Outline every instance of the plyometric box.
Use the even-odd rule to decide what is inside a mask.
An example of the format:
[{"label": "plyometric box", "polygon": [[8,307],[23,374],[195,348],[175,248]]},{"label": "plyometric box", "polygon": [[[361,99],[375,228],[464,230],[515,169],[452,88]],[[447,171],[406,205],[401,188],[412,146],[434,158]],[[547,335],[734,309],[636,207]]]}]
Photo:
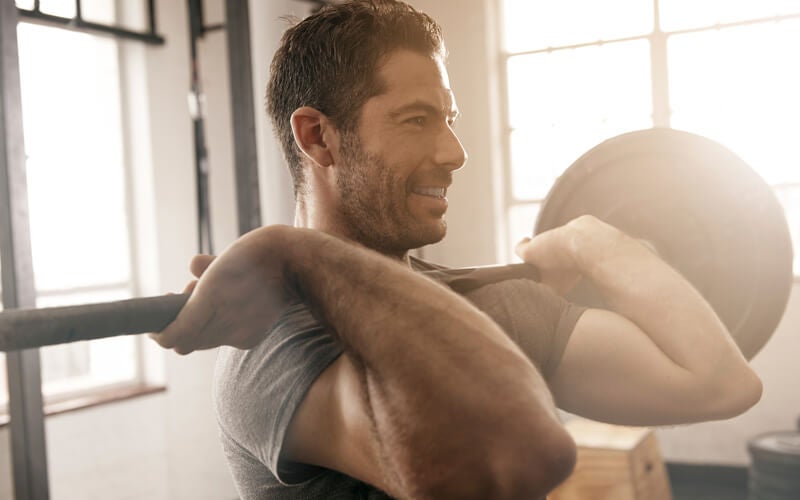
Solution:
[{"label": "plyometric box", "polygon": [[671,490],[665,466],[662,459],[655,434],[651,429],[616,426],[583,419],[574,419],[564,425],[578,446],[577,462],[573,474],[561,485],[548,496],[548,500],[672,500]]}]

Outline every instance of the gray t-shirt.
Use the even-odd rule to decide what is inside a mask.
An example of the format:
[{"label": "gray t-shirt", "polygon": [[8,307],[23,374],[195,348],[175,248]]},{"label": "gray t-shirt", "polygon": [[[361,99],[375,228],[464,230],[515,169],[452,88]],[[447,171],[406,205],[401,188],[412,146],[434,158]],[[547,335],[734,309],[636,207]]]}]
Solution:
[{"label": "gray t-shirt", "polygon": [[[259,499],[291,500],[384,499],[389,497],[374,487],[332,470],[280,460],[281,447],[292,417],[315,380],[342,352],[340,345],[318,322],[304,303],[297,303],[288,308],[280,320],[259,345],[249,351],[226,347],[220,348],[214,379],[214,400],[222,444],[239,493],[244,500]],[[573,328],[584,309],[567,302],[542,285],[526,279],[512,279],[488,285],[467,293],[465,297],[491,317],[527,354],[546,378],[557,368]],[[412,267],[422,271],[442,268],[413,258]]]}]

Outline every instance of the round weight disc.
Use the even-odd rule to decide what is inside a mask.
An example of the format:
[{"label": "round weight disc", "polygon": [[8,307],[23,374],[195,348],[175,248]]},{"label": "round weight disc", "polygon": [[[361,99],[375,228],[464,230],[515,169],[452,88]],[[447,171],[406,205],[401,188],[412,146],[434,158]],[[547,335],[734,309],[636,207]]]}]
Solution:
[{"label": "round weight disc", "polygon": [[[683,275],[708,301],[731,333],[746,358],[751,359],[772,335],[785,310],[792,283],[792,248],[787,224],[783,211],[772,190],[747,164],[725,147],[704,137],[672,129],[655,128],[624,134],[610,139],[591,149],[566,170],[550,191],[540,211],[534,233],[538,233],[560,226],[581,215],[590,214],[649,244],[669,264]],[[606,307],[600,295],[589,283],[582,283],[567,296],[574,302],[592,307]]]}]

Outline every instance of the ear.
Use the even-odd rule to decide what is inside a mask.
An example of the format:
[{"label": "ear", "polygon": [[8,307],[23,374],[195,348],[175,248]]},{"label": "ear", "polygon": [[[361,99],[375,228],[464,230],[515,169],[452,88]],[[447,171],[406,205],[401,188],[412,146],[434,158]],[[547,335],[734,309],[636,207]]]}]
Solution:
[{"label": "ear", "polygon": [[291,125],[295,142],[303,154],[316,165],[323,167],[327,167],[333,164],[335,151],[337,146],[338,136],[336,129],[325,114],[311,107],[301,107],[294,111],[291,117]]}]

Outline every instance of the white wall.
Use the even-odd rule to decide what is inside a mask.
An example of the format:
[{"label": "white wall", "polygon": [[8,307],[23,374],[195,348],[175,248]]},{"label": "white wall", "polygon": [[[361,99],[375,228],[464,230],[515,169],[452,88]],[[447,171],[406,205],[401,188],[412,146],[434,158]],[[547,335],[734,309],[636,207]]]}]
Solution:
[{"label": "white wall", "polygon": [[0,499],[9,499],[13,498],[13,479],[11,465],[11,458],[10,454],[11,448],[10,439],[10,435],[7,429],[0,429]]},{"label": "white wall", "polygon": [[[497,102],[492,93],[491,74],[498,69],[492,37],[492,0],[411,0],[412,4],[433,16],[443,26],[450,54],[448,69],[458,103],[463,112],[457,131],[470,155],[469,163],[455,178],[448,215],[449,231],[445,241],[426,250],[426,257],[455,266],[494,263],[505,254],[492,247],[502,229],[498,223],[497,196],[492,186],[493,170],[499,170],[499,143],[490,124],[494,121]],[[795,428],[795,422],[800,413],[800,364],[796,361],[800,348],[800,285],[795,285],[786,315],[771,341],[755,358],[752,365],[763,380],[765,392],[760,403],[746,414],[731,420],[660,430],[658,434],[663,454],[666,460],[727,464],[746,464],[748,460],[746,449],[747,440],[761,433]]]},{"label": "white wall", "polygon": [[284,17],[289,15],[301,18],[309,13],[309,5],[292,0],[273,0],[267,1],[251,0],[250,5],[253,75],[256,109],[256,128],[257,134],[261,199],[262,205],[262,224],[292,224],[294,219],[294,203],[291,178],[283,159],[279,144],[274,140],[273,131],[264,107],[265,88],[269,77],[269,66],[273,55],[278,46],[281,34],[289,25]]}]

